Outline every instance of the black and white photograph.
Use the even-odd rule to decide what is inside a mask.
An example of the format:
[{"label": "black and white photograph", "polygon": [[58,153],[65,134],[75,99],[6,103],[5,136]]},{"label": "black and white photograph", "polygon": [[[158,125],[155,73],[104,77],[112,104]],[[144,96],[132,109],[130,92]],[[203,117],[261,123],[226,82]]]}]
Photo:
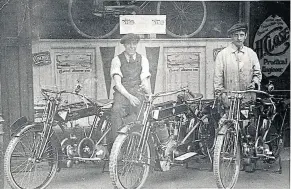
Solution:
[{"label": "black and white photograph", "polygon": [[0,170],[0,188],[7,189],[273,189],[290,189],[290,1],[259,0],[243,1],[153,0],[0,0]]}]

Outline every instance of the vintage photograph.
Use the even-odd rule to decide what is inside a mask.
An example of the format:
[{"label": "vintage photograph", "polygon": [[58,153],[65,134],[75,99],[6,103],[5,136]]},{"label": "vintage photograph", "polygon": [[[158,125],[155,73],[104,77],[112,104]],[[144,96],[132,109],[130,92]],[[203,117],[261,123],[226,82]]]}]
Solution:
[{"label": "vintage photograph", "polygon": [[290,0],[279,1],[267,0],[246,1],[152,0],[147,1],[137,0],[0,0],[0,7],[0,153],[0,188],[7,189],[186,189],[290,189]]}]

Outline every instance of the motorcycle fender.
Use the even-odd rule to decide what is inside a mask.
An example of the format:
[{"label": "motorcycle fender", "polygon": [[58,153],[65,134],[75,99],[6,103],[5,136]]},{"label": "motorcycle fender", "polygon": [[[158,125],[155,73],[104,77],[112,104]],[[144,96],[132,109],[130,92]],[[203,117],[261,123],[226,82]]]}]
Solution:
[{"label": "motorcycle fender", "polygon": [[218,132],[218,135],[224,135],[225,131],[232,125],[235,124],[231,121],[226,120],[226,122],[225,120]]},{"label": "motorcycle fender", "polygon": [[11,132],[11,136],[13,136],[17,133],[27,124],[28,124],[28,121],[26,117],[24,116],[19,118],[12,124],[11,124],[10,128]]},{"label": "motorcycle fender", "polygon": [[40,124],[28,124],[29,123],[22,125],[22,126],[19,130],[14,136],[16,137],[20,137],[24,132],[31,128],[36,126],[39,127],[36,131],[42,131],[42,125]]},{"label": "motorcycle fender", "polygon": [[118,131],[116,132],[119,134],[128,134],[132,132],[140,132],[141,130],[141,125],[139,124],[132,123],[128,124],[124,126]]}]

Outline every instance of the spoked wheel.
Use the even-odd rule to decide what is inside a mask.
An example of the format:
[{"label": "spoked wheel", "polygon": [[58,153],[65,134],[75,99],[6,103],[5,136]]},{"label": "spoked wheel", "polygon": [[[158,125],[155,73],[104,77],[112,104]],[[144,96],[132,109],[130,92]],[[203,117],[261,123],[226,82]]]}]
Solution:
[{"label": "spoked wheel", "polygon": [[276,159],[271,159],[266,162],[273,163],[278,158],[283,147],[284,142],[283,139],[283,135],[281,131],[281,127],[283,122],[283,118],[281,116],[277,115],[270,125],[270,127],[265,137],[265,144],[267,144],[269,148],[269,149],[272,153],[272,154],[275,158]]},{"label": "spoked wheel", "polygon": [[240,150],[239,143],[236,138],[237,133],[233,123],[231,122],[229,123],[225,123],[222,127],[218,134],[215,146],[214,153],[214,159],[213,168],[214,174],[218,188],[228,188],[226,189],[234,188],[238,178],[240,166]]},{"label": "spoked wheel", "polygon": [[202,154],[206,156],[212,155],[214,149],[215,139],[216,138],[215,131],[215,124],[212,119],[211,119],[207,117],[203,124],[199,126],[198,131],[198,136],[199,144],[201,151]]},{"label": "spoked wheel", "polygon": [[134,132],[128,135],[119,135],[116,139],[113,145],[110,157],[109,168],[111,178],[114,186],[118,188],[125,189],[141,188],[145,182],[148,176],[149,171],[150,159],[151,158],[150,153],[150,149],[148,143],[146,143],[144,151],[140,152],[138,145],[141,136],[139,132]]},{"label": "spoked wheel", "polygon": [[68,12],[69,14],[69,19],[72,25],[77,32],[84,37],[89,38],[104,38],[108,37],[114,33],[117,29],[119,25],[119,17],[109,13],[110,11],[105,12],[104,3],[113,3],[117,6],[119,1],[91,0],[69,0]]},{"label": "spoked wheel", "polygon": [[157,14],[166,15],[167,27],[166,29],[168,34],[173,37],[188,38],[193,36],[200,32],[204,25],[205,24],[207,12],[205,2],[197,1],[186,1],[176,2],[178,1],[166,2],[160,1],[157,5]]},{"label": "spoked wheel", "polygon": [[56,173],[58,166],[58,156],[57,149],[53,147],[53,146],[50,140],[46,144],[44,152],[40,159],[36,159],[33,155],[36,149],[37,144],[40,139],[40,131],[39,127],[35,126],[27,126],[25,131],[19,136],[14,137],[10,142],[7,148],[4,159],[4,169],[5,175],[10,186],[14,189],[35,188],[39,189],[46,188],[53,178]]}]

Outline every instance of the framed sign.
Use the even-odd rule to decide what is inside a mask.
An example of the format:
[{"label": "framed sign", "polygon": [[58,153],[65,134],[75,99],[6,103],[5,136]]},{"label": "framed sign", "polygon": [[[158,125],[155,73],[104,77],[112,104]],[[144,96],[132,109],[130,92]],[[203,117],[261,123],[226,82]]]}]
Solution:
[{"label": "framed sign", "polygon": [[56,66],[59,73],[71,72],[72,73],[80,73],[91,72],[93,63],[92,61],[93,57],[92,53],[80,52],[76,52],[72,53],[68,52],[63,52],[61,53],[56,53],[55,58]]}]

